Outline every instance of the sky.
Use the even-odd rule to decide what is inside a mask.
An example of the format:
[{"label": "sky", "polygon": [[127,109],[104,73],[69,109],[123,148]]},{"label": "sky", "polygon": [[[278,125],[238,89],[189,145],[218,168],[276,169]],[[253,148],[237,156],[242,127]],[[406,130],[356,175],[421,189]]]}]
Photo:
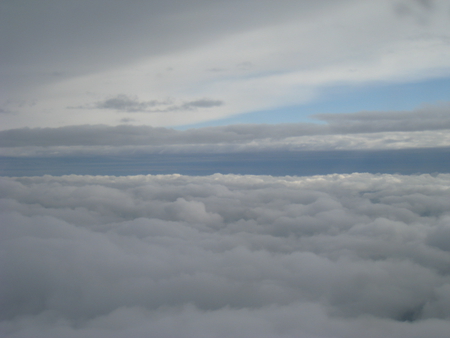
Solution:
[{"label": "sky", "polygon": [[450,3],[446,0],[258,0],[0,0],[0,337],[123,338],[354,338],[444,338],[450,330]]},{"label": "sky", "polygon": [[30,127],[60,127],[70,125],[101,124],[113,126],[122,124],[180,128],[223,125],[238,123],[284,123],[314,121],[315,114],[369,111],[408,111],[448,101],[450,90],[450,6],[447,1],[432,0],[328,1],[235,1],[173,0],[169,1],[49,0],[39,1],[20,0],[0,2],[1,89],[0,104],[2,130]]}]

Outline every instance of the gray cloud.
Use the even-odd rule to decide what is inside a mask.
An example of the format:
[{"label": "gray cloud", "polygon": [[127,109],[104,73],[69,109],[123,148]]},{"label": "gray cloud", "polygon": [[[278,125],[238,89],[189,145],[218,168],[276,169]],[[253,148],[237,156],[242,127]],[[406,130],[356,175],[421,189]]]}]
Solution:
[{"label": "gray cloud", "polygon": [[408,131],[429,130],[450,129],[450,105],[447,103],[441,105],[427,106],[416,109],[412,111],[394,111],[382,112],[374,111],[343,114],[318,114],[313,117],[328,122],[332,130],[336,132],[345,133],[377,132],[382,131]]},{"label": "gray cloud", "polygon": [[219,100],[203,99],[199,99],[201,100],[196,100],[187,102],[182,105],[183,110],[184,109],[188,109],[203,108],[215,107],[223,105],[223,102]]},{"label": "gray cloud", "polygon": [[[448,105],[426,107],[409,112],[363,112],[348,114],[321,114],[313,117],[326,122],[325,124],[304,123],[271,125],[257,124],[245,124],[182,130],[144,126],[121,125],[113,127],[98,125],[70,126],[57,128],[25,128],[0,131],[0,145],[2,154],[11,155],[37,154],[41,152],[67,153],[72,151],[97,152],[128,152],[132,150],[148,152],[213,152],[257,150],[321,150],[344,149],[389,149],[450,146],[450,117]],[[152,103],[118,98],[104,101],[106,107],[127,110],[142,108],[147,109]],[[205,99],[184,103],[185,109],[201,108],[220,104],[220,101],[209,100]]]},{"label": "gray cloud", "polygon": [[125,95],[117,95],[117,96],[98,103],[94,105],[94,108],[101,109],[111,109],[119,111],[132,112],[140,112],[150,110],[155,106],[166,105],[172,103],[169,101],[156,101],[158,100],[140,102],[137,98],[131,98]]},{"label": "gray cloud", "polygon": [[[51,80],[38,74],[47,74],[56,71],[68,71],[74,76],[103,70],[134,62],[143,58],[178,51],[219,39],[227,35],[286,20],[295,14],[316,11],[327,5],[335,6],[333,1],[325,0],[315,2],[283,0],[276,4],[251,1],[245,2],[235,0],[229,1],[181,0],[156,0],[150,1],[134,0],[125,4],[121,1],[107,0],[80,1],[76,2],[68,0],[44,0],[37,3],[24,0],[6,1],[0,3],[0,49],[4,51],[0,66],[3,75],[11,79],[10,83],[21,87],[29,84],[36,85]],[[11,70],[24,69],[32,70],[24,77]]]},{"label": "gray cloud", "polygon": [[120,119],[120,122],[123,123],[127,123],[135,121],[134,119],[128,118],[124,118]]},{"label": "gray cloud", "polygon": [[209,177],[190,177],[177,175],[116,177],[78,176],[19,178],[0,178],[0,221],[1,237],[0,265],[2,273],[0,316],[0,335],[10,337],[199,337],[380,337],[389,332],[389,337],[447,337],[450,328],[449,283],[450,250],[447,244],[449,236],[450,175],[414,176],[358,174],[303,177],[238,176],[217,174]]},{"label": "gray cloud", "polygon": [[432,11],[436,10],[436,2],[432,0],[416,0],[412,1],[404,1],[396,2],[394,5],[395,12],[401,17],[411,17],[415,18],[417,22],[421,24],[428,23],[429,17]]},{"label": "gray cloud", "polygon": [[223,102],[219,100],[202,99],[184,102],[177,102],[172,99],[162,100],[141,101],[136,97],[132,97],[122,94],[116,96],[94,104],[75,107],[70,107],[68,108],[85,109],[101,109],[114,110],[120,112],[130,112],[128,113],[145,112],[154,113],[193,110],[200,108],[206,108],[215,107],[223,105]]}]

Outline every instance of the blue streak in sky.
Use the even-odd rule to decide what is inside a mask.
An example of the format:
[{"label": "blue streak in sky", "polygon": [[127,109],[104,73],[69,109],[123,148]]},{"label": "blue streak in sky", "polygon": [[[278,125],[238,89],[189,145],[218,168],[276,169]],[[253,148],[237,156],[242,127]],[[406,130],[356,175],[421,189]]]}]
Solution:
[{"label": "blue streak in sky", "polygon": [[[279,123],[311,122],[310,115],[329,113],[349,113],[363,111],[408,111],[427,104],[435,104],[441,102],[446,102],[450,100],[450,78],[438,78],[425,81],[410,83],[375,83],[364,86],[338,85],[322,88],[318,98],[309,103],[300,105],[279,108],[271,110],[253,112],[234,116],[228,118],[174,128],[181,130],[211,126],[237,124],[260,123],[274,124]],[[324,123],[319,120],[315,123]]]}]

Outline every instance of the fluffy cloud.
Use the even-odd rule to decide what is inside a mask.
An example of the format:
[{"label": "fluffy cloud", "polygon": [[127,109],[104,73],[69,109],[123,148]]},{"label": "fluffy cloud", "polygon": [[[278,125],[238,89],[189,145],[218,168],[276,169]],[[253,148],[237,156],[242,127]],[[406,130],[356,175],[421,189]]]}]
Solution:
[{"label": "fluffy cloud", "polygon": [[356,174],[304,177],[238,176],[217,174],[205,177],[192,177],[176,175],[115,177],[109,176],[83,176],[4,178],[0,179],[1,213],[1,335],[11,337],[236,337],[381,337],[446,337],[450,328],[449,229],[450,175],[416,176]]}]

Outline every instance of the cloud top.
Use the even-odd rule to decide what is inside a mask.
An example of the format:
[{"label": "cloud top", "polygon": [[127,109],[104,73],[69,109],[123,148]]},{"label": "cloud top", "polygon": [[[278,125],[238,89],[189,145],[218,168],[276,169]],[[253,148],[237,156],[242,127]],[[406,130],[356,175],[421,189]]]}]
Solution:
[{"label": "cloud top", "polygon": [[450,263],[449,232],[450,175],[414,176],[360,174],[305,177],[242,176],[217,174],[206,178],[175,175],[118,177],[106,176],[84,176],[1,178],[1,246],[0,261],[2,273],[0,317],[0,333],[9,337],[42,337],[56,334],[60,337],[140,337],[149,331],[155,337],[229,337],[238,335],[245,337],[341,337],[379,337],[388,331],[394,337],[448,336],[450,309],[449,269]]}]

